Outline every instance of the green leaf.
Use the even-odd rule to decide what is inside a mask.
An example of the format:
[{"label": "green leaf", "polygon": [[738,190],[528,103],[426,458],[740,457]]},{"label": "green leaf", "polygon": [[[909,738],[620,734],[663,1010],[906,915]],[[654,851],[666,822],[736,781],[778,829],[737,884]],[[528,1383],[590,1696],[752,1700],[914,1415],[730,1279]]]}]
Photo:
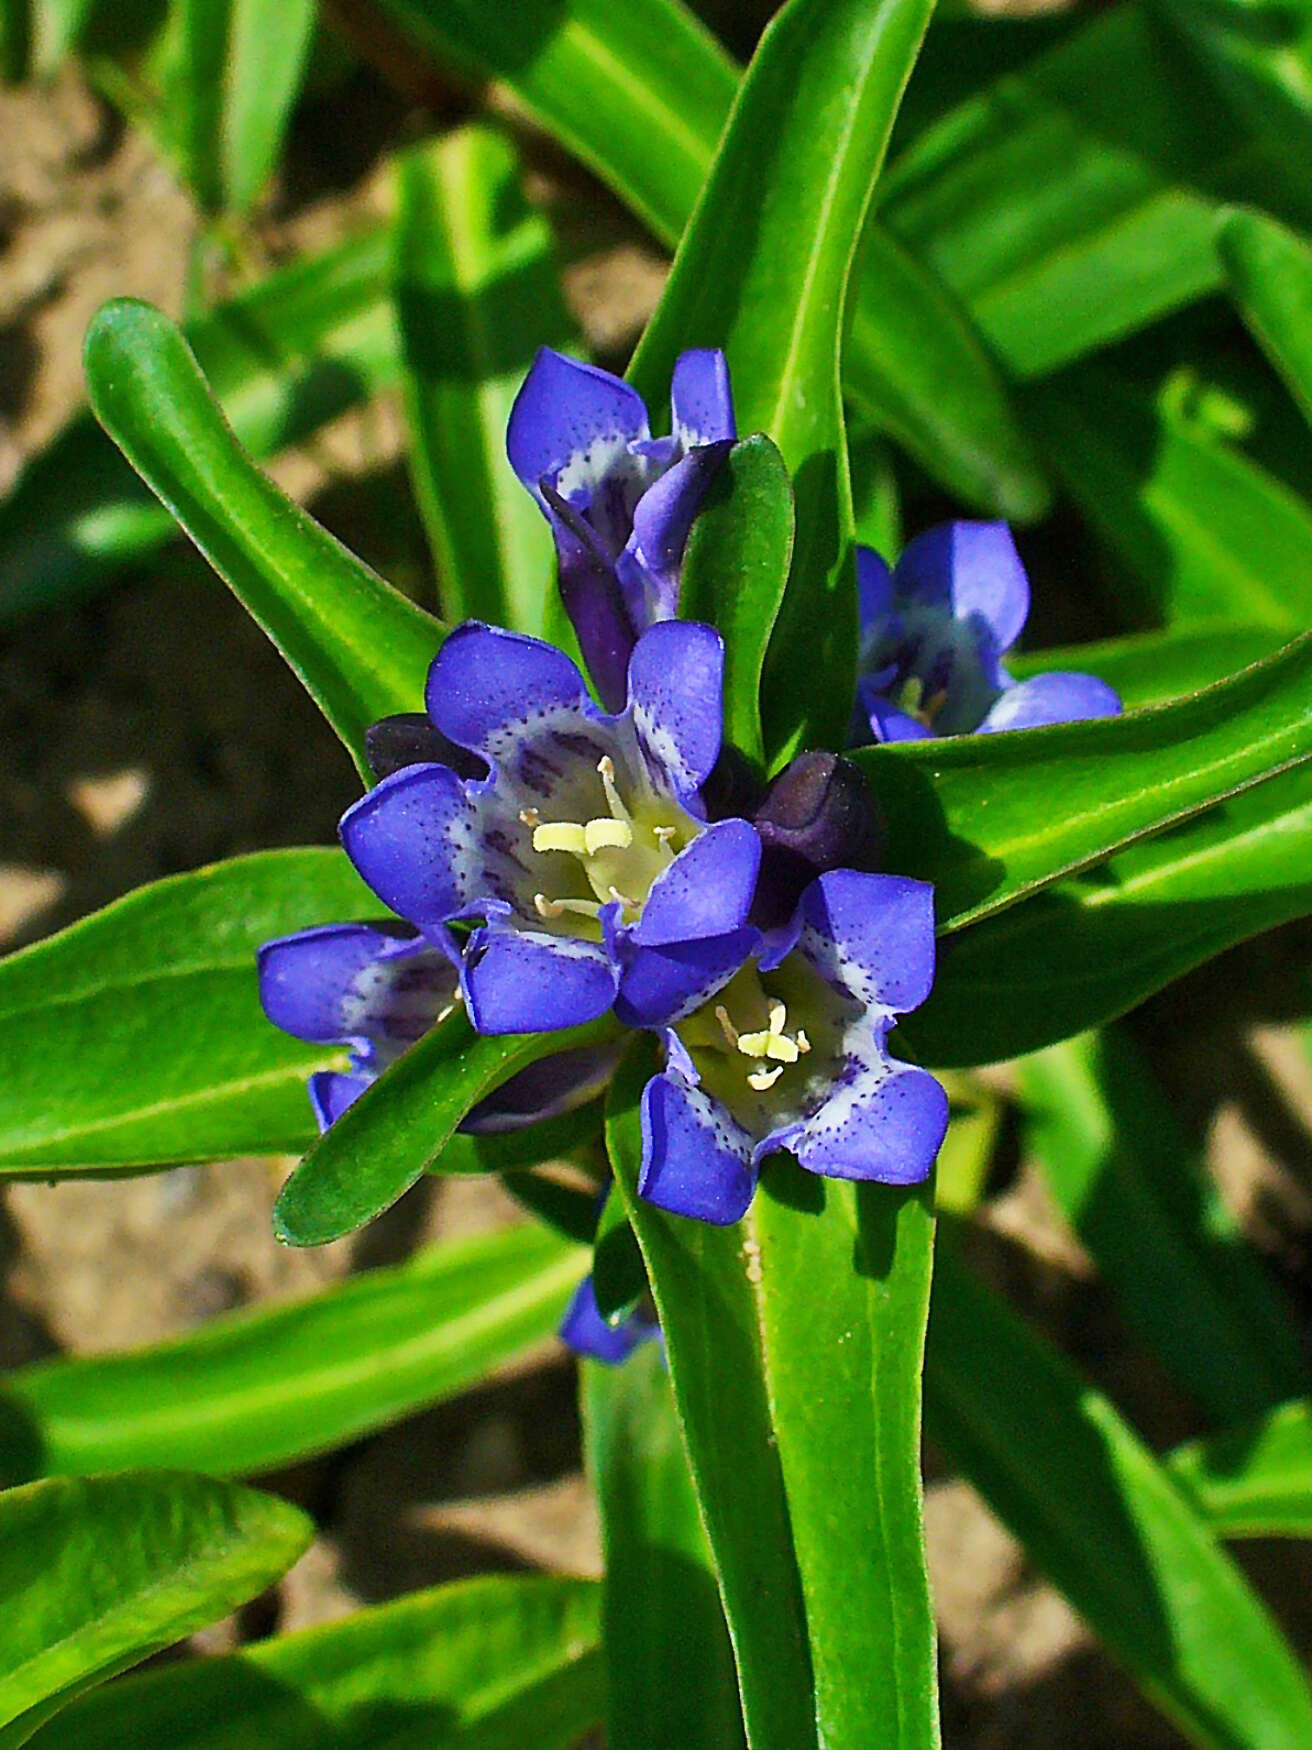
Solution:
[{"label": "green leaf", "polygon": [[581,1397],[588,1465],[601,1511],[605,1568],[603,1618],[607,1673],[609,1742],[626,1750],[731,1750],[745,1744],[733,1658],[710,1556],[684,1454],[664,1355],[659,1344],[647,1343],[618,1368],[585,1361]]},{"label": "green leaf", "polygon": [[1227,680],[1183,699],[1111,719],[987,736],[947,738],[858,751],[853,757],[869,775],[886,817],[888,866],[935,883],[939,929],[947,933],[1000,910],[1062,875],[1085,868],[1142,837],[1175,825],[1263,780],[1305,764],[1312,752],[1312,717],[1306,706],[1312,663],[1312,635],[1306,635]]},{"label": "green leaf", "polygon": [[[557,1033],[507,1036],[476,1036],[462,1009],[430,1030],[353,1103],[317,1143],[284,1186],[274,1210],[274,1235],[284,1243],[300,1246],[319,1245],[351,1233],[394,1203],[425,1171],[442,1170],[442,1155],[462,1118],[485,1096],[525,1066],[554,1052],[603,1043],[617,1028],[609,1018]],[[456,1170],[470,1170],[466,1154],[461,1153]]]},{"label": "green leaf", "polygon": [[1240,1419],[1309,1389],[1291,1306],[1283,1306],[1130,1039],[1112,1030],[1080,1037],[1021,1061],[1018,1086],[1026,1108],[1027,1134],[1057,1203],[1112,1288],[1129,1322],[1195,1400],[1217,1421]]},{"label": "green leaf", "polygon": [[772,440],[759,434],[734,445],[717,474],[692,527],[681,573],[680,616],[716,626],[725,642],[724,737],[754,761],[763,759],[760,707],[760,683],[767,645],[784,595],[793,547],[794,523],[792,490],[787,469]]},{"label": "green leaf", "polygon": [[598,1310],[608,1325],[617,1325],[635,1311],[649,1289],[641,1252],[626,1213],[622,1196],[610,1186],[596,1228],[592,1277]]},{"label": "green leaf", "polygon": [[236,1486],[179,1473],[163,1472],[102,1479],[48,1479],[0,1494],[0,1594],[8,1603],[0,1623],[0,1745],[24,1744],[34,1730],[82,1689],[166,1647],[245,1602],[280,1577],[311,1541],[312,1524],[289,1503]]},{"label": "green leaf", "polygon": [[1042,672],[1071,670],[1096,674],[1115,688],[1126,710],[1160,703],[1203,688],[1272,653],[1283,642],[1279,631],[1271,628],[1225,623],[1216,625],[1182,626],[1094,643],[1009,656],[1007,667],[1020,680]]},{"label": "green leaf", "polygon": [[902,1750],[939,1744],[935,1627],[925,1563],[920,1453],[920,1382],[933,1253],[934,1220],[931,1187],[903,1188],[816,1178],[785,1157],[766,1162],[760,1188],[741,1226],[747,1276],[757,1305],[770,1407],[805,1604],[814,1672],[817,1722],[821,1744],[886,1745]]},{"label": "green leaf", "polygon": [[410,437],[410,469],[437,566],[443,610],[452,622],[474,617],[542,637],[554,588],[552,539],[541,510],[511,471],[504,440],[511,407],[538,345],[567,346],[571,331],[558,286],[549,229],[521,196],[516,156],[505,138],[488,128],[470,126],[410,152],[399,160],[395,288],[404,352],[403,384]]},{"label": "green leaf", "polygon": [[442,626],[382,581],[262,476],[235,441],[183,336],[160,312],[130,299],[104,305],[87,331],[86,370],[93,408],[107,431],[277,645],[368,777],[362,740],[367,724],[388,713],[417,708],[429,664],[442,639]]},{"label": "green leaf", "polygon": [[[725,350],[740,428],[772,437],[791,473],[796,506],[796,534],[790,576],[765,671],[764,735],[771,761],[780,764],[805,744],[843,744],[855,678],[856,622],[853,517],[839,377],[843,306],[857,240],[901,95],[927,22],[933,0],[791,0],[767,26],[739,92],[704,190],[681,238],[670,279],[630,366],[630,377],[652,405],[665,397],[676,356],[689,339]],[[795,658],[803,647],[808,657],[800,673]]]},{"label": "green leaf", "polygon": [[1143,6],[1116,6],[947,115],[901,154],[884,180],[878,199],[878,218],[959,298],[1006,369],[1023,378],[1042,376],[1217,288],[1220,275],[1213,240],[1216,195],[1248,196],[1269,205],[1277,154],[1258,152],[1205,75]]},{"label": "green leaf", "polygon": [[1306,766],[1246,791],[1182,826],[1127,849],[1087,876],[1059,883],[1004,914],[954,937],[944,950],[934,990],[926,1005],[899,1025],[899,1034],[920,1061],[941,1066],[978,1064],[1009,1058],[1053,1043],[1120,1015],[1188,970],[1254,934],[1312,911],[1312,773]]},{"label": "green leaf", "polygon": [[1027,391],[1023,403],[1066,490],[1119,561],[1129,607],[1141,618],[1177,623],[1224,619],[1272,626],[1292,634],[1312,619],[1312,508],[1257,464],[1173,410],[1160,408],[1093,365]]},{"label": "green leaf", "polygon": [[1167,1466],[1216,1535],[1227,1537],[1312,1537],[1312,1398],[1281,1405],[1267,1414],[1179,1447],[1167,1456]]},{"label": "green leaf", "polygon": [[119,1750],[130,1745],[186,1746],[186,1750],[248,1750],[256,1744],[283,1750],[464,1750],[571,1750],[602,1719],[605,1680],[599,1648],[599,1588],[588,1580],[519,1575],[476,1578],[421,1592],[300,1633],[269,1638],[229,1656],[190,1661],[130,1677],[80,1700],[36,1739],[39,1750]]},{"label": "green leaf", "polygon": [[[239,441],[258,459],[309,436],[320,425],[394,380],[398,369],[398,345],[386,285],[389,237],[381,228],[281,271],[186,327],[187,337]],[[172,518],[87,412],[81,413],[27,464],[0,509],[0,621],[88,595],[120,567],[141,560],[177,530]]]},{"label": "green leaf", "polygon": [[33,19],[30,0],[0,0],[0,84],[18,84],[27,78],[30,64]]},{"label": "green leaf", "polygon": [[645,1258],[667,1348],[672,1385],[736,1658],[748,1743],[756,1750],[817,1750],[818,1738],[805,1613],[779,1459],[770,1422],[758,1313],[750,1276],[753,1263],[740,1231],[666,1214],[636,1197],[642,1148],[639,1101],[646,1081],[658,1067],[654,1041],[639,1038],[612,1083],[607,1116],[608,1146],[617,1181]]},{"label": "green leaf", "polygon": [[13,1372],[0,1389],[0,1475],[13,1482],[57,1474],[103,1474],[167,1463],[218,1476],[254,1475],[329,1450],[469,1388],[529,1345],[552,1336],[586,1264],[586,1252],[534,1223],[429,1249],[403,1265],[357,1275],[304,1300],[219,1318],[175,1340],[128,1353],[56,1359]]},{"label": "green leaf", "polygon": [[54,936],[0,962],[0,1054],[8,1067],[0,1091],[0,1176],[51,1176],[60,1169],[117,1168],[301,1150],[316,1133],[304,1084],[311,1070],[342,1065],[342,1048],[305,1045],[268,1024],[258,1002],[255,954],[262,941],[319,923],[379,914],[382,909],[338,850],[301,849],[257,853],[146,886]]},{"label": "green leaf", "polygon": [[1308,418],[1312,422],[1312,251],[1302,239],[1262,213],[1238,211],[1223,215],[1217,234],[1217,248],[1230,288],[1244,320]]},{"label": "green leaf", "polygon": [[[678,0],[645,0],[641,6],[616,6],[608,0],[517,0],[513,14],[466,0],[376,0],[375,10],[404,37],[409,50],[507,85],[542,125],[593,169],[666,244],[676,245],[694,209],[734,99],[737,71],[699,19]],[[988,358],[962,327],[960,311],[926,285],[915,265],[899,255],[900,272],[869,282],[860,297],[849,354],[859,347],[862,357],[851,384],[870,416],[888,425],[946,485],[998,515],[1035,515],[1046,499],[1046,485]],[[925,350],[910,358],[900,348],[907,333],[919,333]],[[932,337],[925,322],[927,298],[942,321]],[[945,384],[939,370],[952,370],[952,385]]]},{"label": "green leaf", "polygon": [[947,1244],[937,1259],[926,1372],[926,1417],[930,1434],[1127,1669],[1145,1693],[1196,1744],[1218,1750],[1282,1750],[1312,1740],[1312,1700],[1297,1661],[1254,1593],[1182,1493],[1111,1405],[963,1268]]}]

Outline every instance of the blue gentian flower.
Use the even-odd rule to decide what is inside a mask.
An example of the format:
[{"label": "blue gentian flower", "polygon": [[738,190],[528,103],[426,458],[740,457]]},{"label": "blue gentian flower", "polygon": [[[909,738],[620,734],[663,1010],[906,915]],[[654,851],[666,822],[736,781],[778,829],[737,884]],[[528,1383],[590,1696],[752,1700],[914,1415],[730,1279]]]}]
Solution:
[{"label": "blue gentian flower", "polygon": [[643,1146],[639,1194],[668,1211],[718,1224],[733,1223],[748,1209],[763,1157],[787,1148],[806,1170],[826,1176],[910,1185],[927,1177],[947,1129],[948,1096],[928,1072],[888,1057],[887,1036],[897,1017],[924,1002],[932,984],[935,955],[932,888],[905,878],[839,869],[820,875],[808,885],[789,926],[758,938],[758,953],[696,1006],[689,1002],[663,1031],[667,1065],[644,1089],[641,1111]]},{"label": "blue gentian flower", "polygon": [[590,1274],[579,1284],[559,1328],[559,1335],[576,1353],[609,1365],[621,1365],[642,1342],[661,1339],[660,1322],[639,1308],[616,1326],[608,1325],[598,1307],[592,1278]]},{"label": "blue gentian flower", "polygon": [[1102,680],[1087,674],[1054,672],[1015,682],[1001,661],[1024,627],[1029,611],[1029,583],[1010,531],[1005,523],[956,521],[929,529],[910,541],[892,571],[872,548],[857,549],[861,647],[858,711],[861,738],[885,742],[961,734],[994,732],[1114,715],[1121,709],[1117,693]]},{"label": "blue gentian flower", "polygon": [[[318,927],[266,942],[258,952],[259,997],[267,1017],[285,1032],[313,1043],[338,1043],[349,1050],[349,1071],[319,1071],[309,1077],[308,1093],[320,1131],[326,1130],[411,1044],[447,1017],[460,1000],[457,966],[449,953],[401,924],[351,922]],[[524,1068],[471,1110],[459,1128],[468,1134],[487,1135],[519,1129],[570,1110],[598,1094],[613,1074],[619,1051],[612,1047],[581,1047],[542,1059]]]},{"label": "blue gentian flower", "polygon": [[635,640],[647,626],[676,615],[681,561],[689,529],[709,483],[736,433],[724,354],[714,350],[688,350],[677,360],[671,382],[672,433],[652,439],[646,405],[633,388],[613,374],[544,348],[540,350],[513,405],[506,444],[512,467],[547,515],[557,544],[562,597],[602,703],[615,712],[624,705],[627,668]]},{"label": "blue gentian flower", "polygon": [[615,1008],[626,1025],[657,1025],[694,991],[738,964],[751,942],[745,930],[760,861],[760,838],[741,818],[707,824],[698,793],[720,754],[724,647],[713,628],[668,620],[647,629],[632,648],[625,710],[607,715],[593,703],[575,663],[550,644],[471,621],[453,630],[431,667],[426,693],[429,718],[442,736],[486,763],[487,778],[462,777],[446,763],[424,760],[398,768],[344,815],[340,836],[353,863],[380,899],[438,946],[454,947],[450,924],[481,919],[464,944],[459,979],[473,1026],[488,1034],[546,1031],[581,1024]]}]

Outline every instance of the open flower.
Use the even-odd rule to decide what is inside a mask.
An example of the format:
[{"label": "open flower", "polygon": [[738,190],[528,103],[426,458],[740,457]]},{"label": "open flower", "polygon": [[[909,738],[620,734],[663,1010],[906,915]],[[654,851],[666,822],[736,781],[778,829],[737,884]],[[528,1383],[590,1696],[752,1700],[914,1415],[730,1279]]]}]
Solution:
[{"label": "open flower", "polygon": [[546,512],[557,544],[562,597],[601,700],[614,711],[624,704],[627,665],[636,637],[651,623],[673,617],[677,609],[680,566],[691,522],[736,430],[724,354],[714,350],[688,350],[677,360],[671,382],[672,430],[669,436],[652,439],[646,405],[634,389],[613,374],[541,348],[514,403],[507,431],[507,450],[514,471]]},{"label": "open flower", "polygon": [[926,1000],[934,975],[933,889],[910,879],[838,869],[821,875],[808,885],[789,930],[761,945],[758,957],[739,968],[710,999],[683,1011],[664,1031],[667,1068],[647,1084],[642,1101],[643,1158],[639,1194],[664,1209],[719,1224],[737,1221],[751,1202],[760,1161],[772,1152],[787,1148],[807,1170],[826,1176],[908,1184],[927,1177],[949,1121],[947,1095],[928,1072],[889,1058],[885,1043],[896,1018]]},{"label": "open flower", "polygon": [[349,857],[379,898],[437,944],[451,943],[450,923],[482,919],[464,945],[460,977],[471,1020],[480,1033],[504,1034],[565,1028],[597,1018],[618,1001],[619,1018],[634,1025],[657,1025],[694,991],[724,977],[751,947],[746,925],[760,858],[760,840],[745,820],[705,821],[697,794],[720,753],[724,649],[717,633],[701,624],[671,621],[650,627],[632,649],[626,709],[608,716],[591,701],[579,670],[562,652],[541,641],[469,621],[451,634],[431,667],[426,696],[430,719],[443,736],[487,763],[487,778],[465,778],[436,760],[403,765],[345,814],[340,831]]},{"label": "open flower", "polygon": [[1121,710],[1118,696],[1103,680],[1081,673],[1051,672],[1016,683],[1001,662],[1023,628],[1029,612],[1029,582],[1008,528],[1004,523],[957,521],[928,529],[907,545],[892,572],[874,550],[860,547],[857,555],[861,637],[858,712],[874,741],[892,741],[1010,730],[1113,715]]},{"label": "open flower", "polygon": [[[314,928],[265,943],[258,953],[259,995],[267,1017],[282,1030],[309,1042],[341,1044],[349,1050],[349,1071],[318,1071],[309,1077],[308,1094],[320,1131],[325,1130],[416,1040],[447,1017],[460,1000],[457,969],[450,955],[399,923],[343,923]],[[519,1129],[573,1109],[599,1093],[614,1071],[617,1047],[578,1047],[528,1065],[471,1110],[459,1128],[470,1134],[494,1134]]]}]

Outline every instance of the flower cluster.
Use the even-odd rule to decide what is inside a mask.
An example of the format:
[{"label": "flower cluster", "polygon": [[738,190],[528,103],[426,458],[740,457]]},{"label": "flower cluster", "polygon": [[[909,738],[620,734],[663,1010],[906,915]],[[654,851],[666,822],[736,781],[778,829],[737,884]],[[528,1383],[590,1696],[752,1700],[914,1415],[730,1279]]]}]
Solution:
[{"label": "flower cluster", "polygon": [[[932,1075],[889,1054],[891,1028],[930,994],[935,956],[932,888],[881,870],[878,812],[859,771],[835,753],[803,753],[767,790],[732,805],[722,749],[724,645],[712,627],[677,619],[680,564],[690,525],[735,430],[727,373],[720,353],[685,352],[674,371],[672,435],[652,439],[645,407],[629,386],[609,374],[544,350],[526,380],[509,423],[510,460],[551,521],[563,592],[601,706],[571,658],[547,643],[471,620],[451,631],[429,670],[424,713],[376,724],[367,746],[378,781],[340,823],[346,854],[394,920],[329,926],[267,944],[260,954],[260,993],[270,1019],[301,1038],[345,1045],[350,1068],[312,1077],[310,1098],[325,1127],[410,1044],[460,1001],[482,1034],[551,1033],[606,1015],[659,1037],[665,1062],[642,1095],[641,1197],[677,1215],[727,1225],[748,1209],[763,1158],[783,1149],[814,1174],[908,1185],[927,1176],[947,1128],[947,1097]],[[1016,685],[1001,664],[1028,613],[1028,582],[1004,524],[953,523],[913,540],[892,572],[872,551],[859,554],[862,638],[858,739],[896,740],[1028,726],[1116,711],[1116,695],[1090,675],[1045,675]],[[616,1049],[562,1051],[523,1071],[468,1116],[466,1129],[501,1129],[532,1123],[592,1097],[613,1071]],[[612,1330],[585,1281],[564,1326],[575,1346],[614,1361],[656,1330],[641,1314]]]}]

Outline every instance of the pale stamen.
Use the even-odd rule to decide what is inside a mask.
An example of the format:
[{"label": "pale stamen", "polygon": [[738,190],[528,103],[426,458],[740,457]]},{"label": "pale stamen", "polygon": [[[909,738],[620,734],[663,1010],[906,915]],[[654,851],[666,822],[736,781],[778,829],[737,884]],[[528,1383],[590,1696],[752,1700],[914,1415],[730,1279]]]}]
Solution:
[{"label": "pale stamen", "polygon": [[615,781],[615,765],[610,755],[604,755],[598,763],[596,769],[600,776],[607,805],[614,820],[627,823],[630,819],[629,813],[619,794]]},{"label": "pale stamen", "polygon": [[566,914],[578,915],[595,921],[600,915],[601,906],[599,902],[576,899],[550,899],[540,892],[534,895],[534,904],[539,916],[545,920],[558,918]]},{"label": "pale stamen", "polygon": [[770,1003],[767,1029],[738,1035],[736,1042],[737,1050],[747,1056],[759,1059],[771,1059],[781,1066],[796,1063],[801,1052],[810,1049],[809,1041],[804,1042],[805,1034],[801,1032],[796,1036],[791,1036],[786,1032],[787,1012],[784,1003],[776,999]]},{"label": "pale stamen", "polygon": [[761,1069],[753,1072],[747,1076],[748,1085],[756,1092],[767,1092],[783,1074],[783,1064],[779,1064],[772,1069]]},{"label": "pale stamen", "polygon": [[716,1006],[713,1012],[723,1032],[730,1049],[734,1050],[739,1048],[740,1040],[739,1035],[731,1020],[725,1007],[721,1004]]}]

